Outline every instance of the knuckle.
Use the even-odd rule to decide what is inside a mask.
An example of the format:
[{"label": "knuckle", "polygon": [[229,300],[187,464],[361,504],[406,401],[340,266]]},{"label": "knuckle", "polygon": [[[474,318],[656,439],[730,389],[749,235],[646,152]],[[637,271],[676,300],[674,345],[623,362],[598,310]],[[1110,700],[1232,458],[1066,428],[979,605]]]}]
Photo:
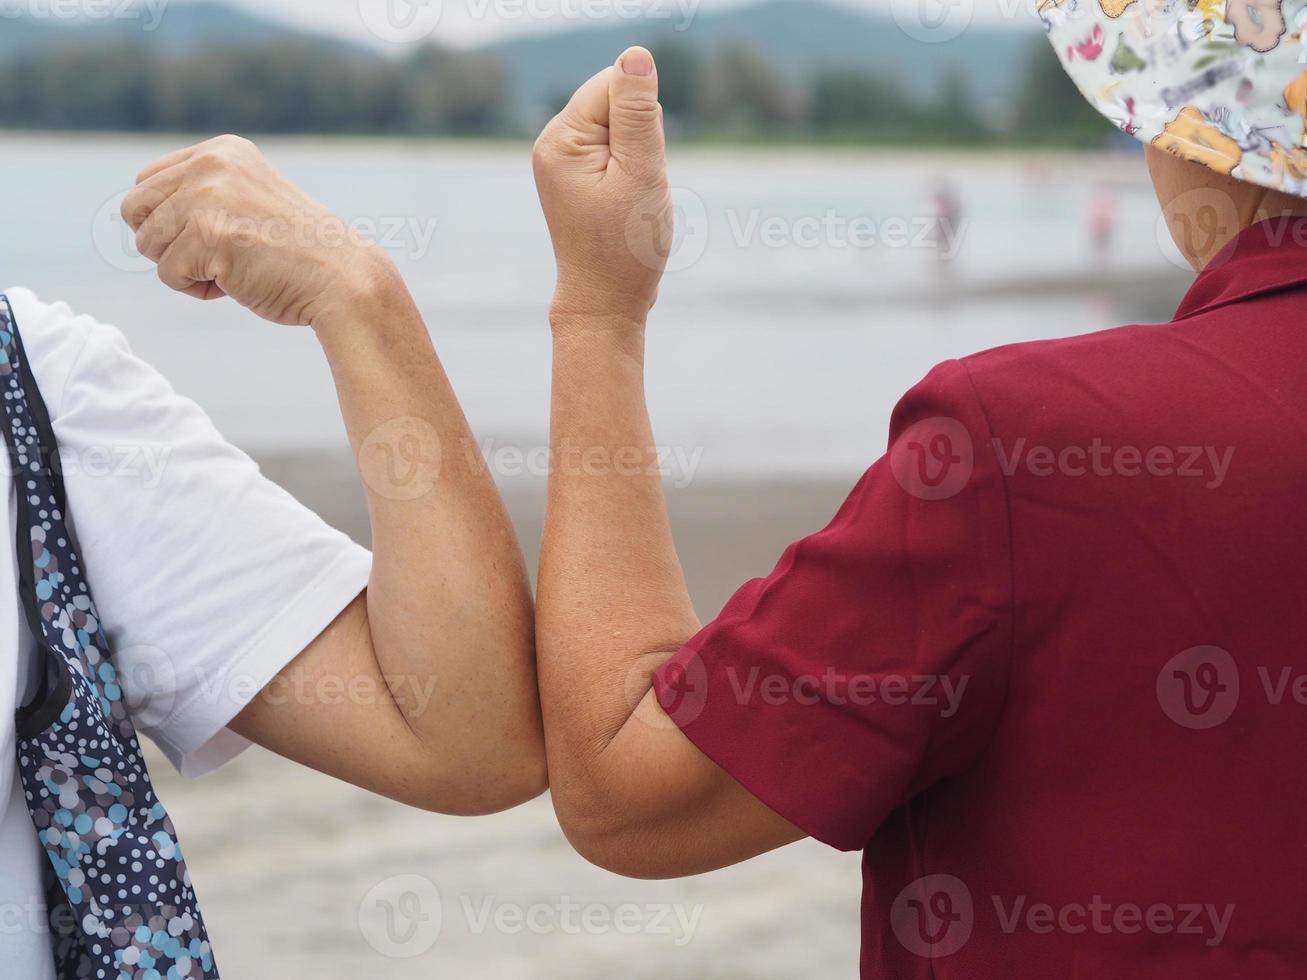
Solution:
[{"label": "knuckle", "polygon": [[537,166],[547,167],[553,163],[558,154],[558,138],[552,126],[544,131],[535,142],[533,149],[533,159]]},{"label": "knuckle", "polygon": [[247,138],[233,134],[225,134],[218,137],[213,141],[215,145],[230,151],[240,151],[254,149],[256,145]]},{"label": "knuckle", "polygon": [[189,279],[170,267],[166,264],[161,264],[158,268],[157,272],[159,280],[166,286],[171,289],[178,291],[182,291],[190,284]]},{"label": "knuckle", "polygon": [[196,154],[192,160],[190,170],[201,177],[210,177],[223,171],[227,165],[227,160],[220,147],[212,147]]},{"label": "knuckle", "polygon": [[138,223],[136,218],[137,210],[137,200],[134,194],[128,194],[121,203],[119,211],[122,218],[126,221],[129,226],[135,229]]},{"label": "knuckle", "polygon": [[662,112],[662,106],[656,97],[635,95],[617,102],[612,108],[613,112],[633,117],[652,120],[661,118]]}]

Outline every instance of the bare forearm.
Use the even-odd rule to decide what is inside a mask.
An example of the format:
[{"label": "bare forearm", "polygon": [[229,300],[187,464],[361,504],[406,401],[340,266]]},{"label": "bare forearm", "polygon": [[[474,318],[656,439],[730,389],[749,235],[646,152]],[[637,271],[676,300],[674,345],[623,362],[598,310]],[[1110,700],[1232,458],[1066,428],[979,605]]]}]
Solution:
[{"label": "bare forearm", "polygon": [[314,326],[329,361],[367,495],[375,561],[368,593],[369,628],[379,667],[415,734],[448,745],[450,734],[478,733],[487,752],[496,749],[494,732],[525,743],[538,741],[539,723],[533,657],[533,627],[529,589],[517,542],[498,494],[416,308],[397,273],[386,264],[359,303],[330,313]]},{"label": "bare forearm", "polygon": [[550,750],[551,775],[559,808],[584,807],[603,779],[599,759],[650,691],[652,673],[699,628],[672,539],[643,388],[643,326],[594,321],[556,324],[552,440],[554,454],[538,598],[541,686]]}]

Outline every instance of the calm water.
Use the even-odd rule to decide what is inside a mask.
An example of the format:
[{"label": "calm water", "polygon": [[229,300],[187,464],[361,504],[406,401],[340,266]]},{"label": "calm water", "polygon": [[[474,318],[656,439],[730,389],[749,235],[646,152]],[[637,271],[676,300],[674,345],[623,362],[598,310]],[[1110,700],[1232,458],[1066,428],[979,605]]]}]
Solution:
[{"label": "calm water", "polygon": [[[778,472],[854,475],[883,449],[888,414],[896,398],[939,360],[1012,341],[1070,334],[1167,315],[1184,284],[1157,240],[1157,209],[1148,195],[1139,158],[1032,158],[825,151],[748,152],[695,149],[673,154],[687,228],[651,332],[650,390],[660,442],[701,453],[699,476],[736,476]],[[271,141],[264,146],[277,164],[324,202],[382,236],[405,271],[478,432],[491,446],[537,446],[546,438],[549,345],[545,315],[552,282],[552,256],[537,205],[525,146]],[[138,351],[205,407],[231,439],[254,451],[339,446],[344,440],[325,366],[308,333],[264,325],[228,303],[204,306],[168,293],[128,250],[114,203],[141,166],[182,141],[156,138],[50,137],[0,136],[0,158],[9,191],[0,246],[0,281],[27,286],[122,327]],[[966,222],[946,276],[934,251],[919,244],[942,178],[948,179]],[[1096,265],[1085,226],[1092,196],[1106,185],[1116,201],[1119,233],[1107,267]]]}]

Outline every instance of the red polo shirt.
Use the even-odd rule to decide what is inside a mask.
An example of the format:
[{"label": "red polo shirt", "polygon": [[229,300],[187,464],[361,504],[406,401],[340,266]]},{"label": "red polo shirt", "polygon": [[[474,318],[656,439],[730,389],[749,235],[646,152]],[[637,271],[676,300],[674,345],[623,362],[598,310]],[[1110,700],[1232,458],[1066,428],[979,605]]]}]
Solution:
[{"label": "red polo shirt", "polygon": [[791,547],[769,578],[750,583],[657,677],[662,705],[699,747],[774,810],[832,847],[864,851],[863,978],[1259,978],[1307,976],[1307,363],[1307,220],[1267,222],[1244,233],[1198,280],[1172,323],[1002,348],[941,366],[904,398],[893,418],[889,453],[867,473],[828,529]]}]

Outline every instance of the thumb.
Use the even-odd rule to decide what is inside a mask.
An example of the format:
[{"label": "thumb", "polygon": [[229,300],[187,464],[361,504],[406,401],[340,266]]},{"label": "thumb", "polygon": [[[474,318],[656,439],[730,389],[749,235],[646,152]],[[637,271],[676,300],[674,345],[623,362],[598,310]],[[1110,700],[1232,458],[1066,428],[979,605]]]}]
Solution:
[{"label": "thumb", "polygon": [[660,173],[664,167],[665,146],[662,109],[658,101],[659,88],[656,65],[652,54],[643,47],[632,47],[622,54],[610,76],[609,101],[610,105],[609,138],[612,155],[619,165],[629,172],[649,174]]}]

